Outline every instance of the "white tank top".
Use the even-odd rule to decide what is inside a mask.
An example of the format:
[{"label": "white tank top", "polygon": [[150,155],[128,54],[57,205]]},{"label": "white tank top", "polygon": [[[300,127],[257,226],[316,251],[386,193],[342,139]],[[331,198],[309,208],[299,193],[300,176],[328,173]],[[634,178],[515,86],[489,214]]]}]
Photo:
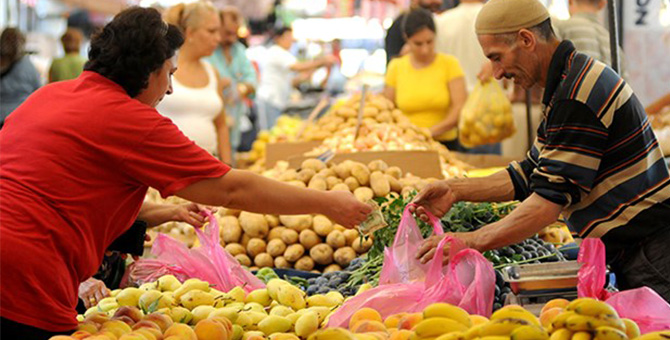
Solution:
[{"label": "white tank top", "polygon": [[216,75],[213,67],[209,62],[201,61],[208,75],[208,85],[198,88],[187,87],[183,85],[174,77],[172,78],[173,93],[164,97],[157,107],[157,110],[163,115],[171,119],[174,123],[182,132],[199,146],[204,149],[213,154],[218,153],[218,148],[217,133],[213,120],[222,112],[223,104],[222,100],[218,93],[218,89]]}]

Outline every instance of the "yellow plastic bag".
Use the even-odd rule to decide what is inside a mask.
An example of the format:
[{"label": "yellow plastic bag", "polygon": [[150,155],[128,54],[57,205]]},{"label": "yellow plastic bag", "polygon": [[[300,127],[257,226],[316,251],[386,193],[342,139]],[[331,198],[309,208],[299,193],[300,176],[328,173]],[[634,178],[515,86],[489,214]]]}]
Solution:
[{"label": "yellow plastic bag", "polygon": [[459,122],[459,137],[460,143],[466,147],[472,147],[487,144],[497,143],[513,135],[516,131],[510,102],[498,83],[494,81],[490,81],[486,83],[479,82],[468,98],[463,108]]}]

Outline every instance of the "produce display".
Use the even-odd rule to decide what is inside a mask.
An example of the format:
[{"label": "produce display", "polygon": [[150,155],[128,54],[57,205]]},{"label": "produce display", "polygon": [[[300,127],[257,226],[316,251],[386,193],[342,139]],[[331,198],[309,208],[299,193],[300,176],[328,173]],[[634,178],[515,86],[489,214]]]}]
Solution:
[{"label": "produce display", "polygon": [[264,158],[267,144],[279,142],[295,141],[298,132],[303,123],[302,119],[297,116],[281,115],[277,120],[275,126],[268,131],[266,130],[260,131],[256,140],[252,145],[252,149],[249,153],[249,159],[252,161],[258,161]]},{"label": "produce display", "polygon": [[445,303],[434,303],[417,313],[400,313],[384,317],[372,308],[360,308],[349,319],[347,328],[327,328],[329,316],[348,300],[336,291],[309,296],[288,282],[275,278],[269,280],[266,287],[246,293],[240,286],[222,293],[199,279],[190,279],[182,283],[169,275],[136,288],[132,287],[113,291],[111,296],[77,317],[80,322],[76,332],[68,336],[53,336],[51,340],[74,339],[140,340],[264,340],[374,339],[391,340],[430,339],[534,340],[557,339],[643,339],[662,339],[670,336],[670,331],[658,332],[641,335],[638,325],[632,320],[619,318],[617,313],[609,304],[585,297],[571,302],[563,299],[550,300],[543,308],[539,318],[518,305],[508,305],[493,313],[490,318],[469,314],[461,308]]},{"label": "produce display", "polygon": [[463,108],[459,122],[459,141],[465,146],[470,147],[499,142],[512,135],[516,132],[514,122],[511,103],[497,82],[493,81],[483,83],[478,83],[470,94]]}]

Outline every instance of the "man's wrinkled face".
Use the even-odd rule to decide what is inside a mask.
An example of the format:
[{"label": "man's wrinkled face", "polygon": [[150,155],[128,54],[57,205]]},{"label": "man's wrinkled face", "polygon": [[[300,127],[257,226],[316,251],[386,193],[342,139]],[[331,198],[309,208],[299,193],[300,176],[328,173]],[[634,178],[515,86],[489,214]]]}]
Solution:
[{"label": "man's wrinkled face", "polygon": [[518,40],[511,43],[494,35],[479,35],[478,39],[485,55],[491,62],[493,69],[493,76],[499,80],[503,78],[509,79],[513,79],[514,83],[526,89],[531,88],[537,81],[535,71],[536,59],[526,50],[520,46]]}]

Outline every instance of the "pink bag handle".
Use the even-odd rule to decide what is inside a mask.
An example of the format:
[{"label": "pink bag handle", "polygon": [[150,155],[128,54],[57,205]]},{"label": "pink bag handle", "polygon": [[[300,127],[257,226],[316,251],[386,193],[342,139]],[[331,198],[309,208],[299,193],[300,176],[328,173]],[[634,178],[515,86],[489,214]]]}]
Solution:
[{"label": "pink bag handle", "polygon": [[[428,210],[424,210],[429,219],[430,224],[433,226],[433,230],[435,235],[440,235],[444,234],[444,233],[440,219],[435,216],[430,212]],[[418,205],[414,203],[409,203],[406,207],[403,215],[403,219],[406,218],[412,218],[411,213],[409,209],[411,207],[418,208]]]},{"label": "pink bag handle", "polygon": [[439,242],[435,250],[435,252],[426,277],[426,283],[432,284],[438,282],[442,278],[443,272],[442,270],[443,266],[442,264],[444,255],[443,254],[443,250],[447,243],[451,243],[454,239],[450,236],[446,236]]}]

